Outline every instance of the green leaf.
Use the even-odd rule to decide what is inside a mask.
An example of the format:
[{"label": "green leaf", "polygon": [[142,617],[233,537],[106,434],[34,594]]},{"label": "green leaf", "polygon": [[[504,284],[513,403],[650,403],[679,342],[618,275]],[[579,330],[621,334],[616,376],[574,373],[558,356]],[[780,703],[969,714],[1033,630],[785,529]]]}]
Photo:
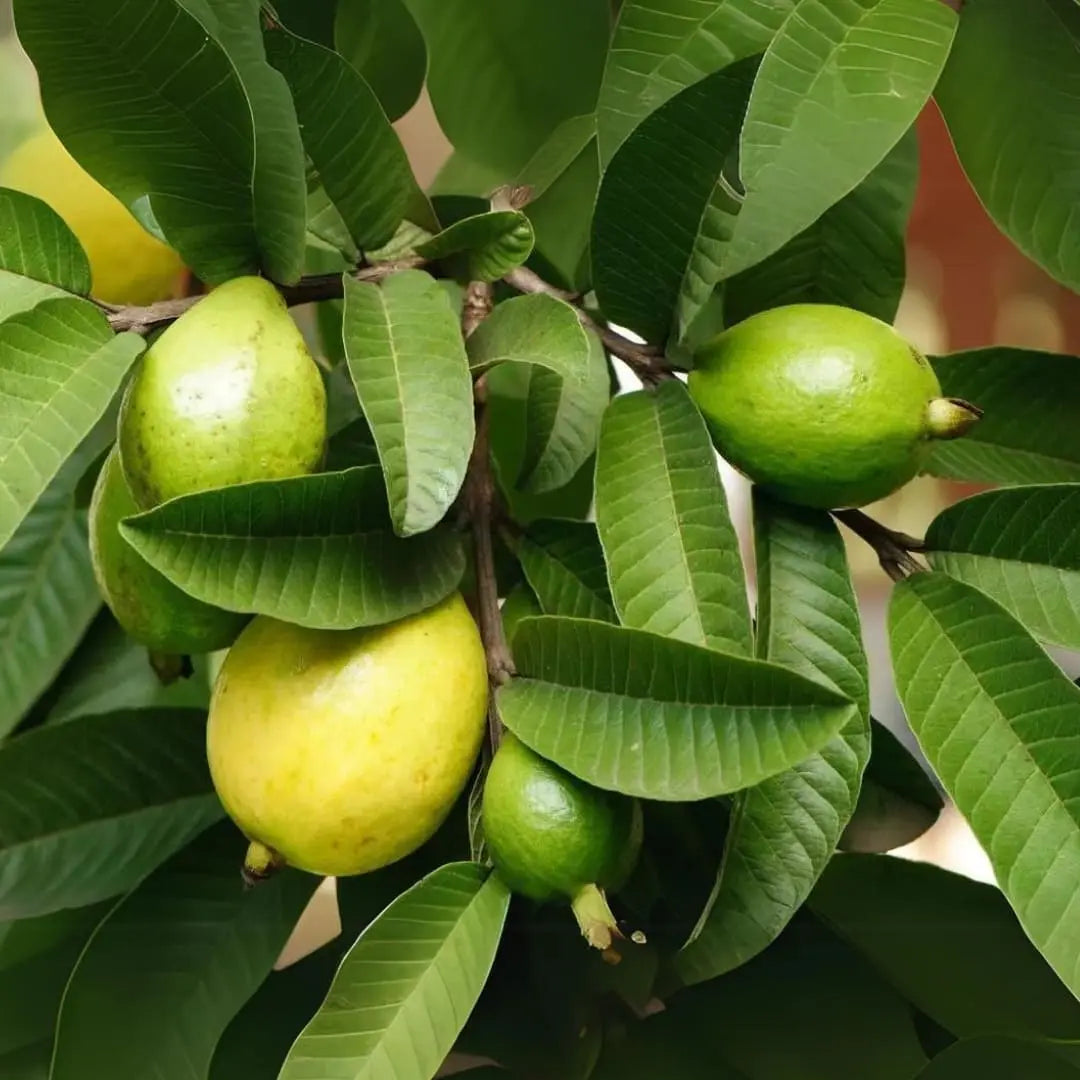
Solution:
[{"label": "green leaf", "polygon": [[543,293],[516,297],[498,304],[490,315],[470,336],[467,347],[472,370],[481,371],[503,362],[536,364],[578,384],[584,383],[589,365],[589,339],[572,305]]},{"label": "green leaf", "polygon": [[855,811],[842,835],[838,846],[845,851],[870,853],[890,851],[912,842],[934,825],[943,807],[943,797],[913,755],[887,727],[871,717],[871,751]]},{"label": "green leaf", "polygon": [[[534,154],[517,175],[514,182],[515,187],[528,187],[534,200],[541,198],[563,176],[596,137],[596,116],[592,112],[572,117],[560,124]],[[533,208],[531,203],[526,212],[531,214]]]},{"label": "green leaf", "polygon": [[[3,924],[0,928],[0,1067],[5,1066],[7,1056],[22,1050],[27,1051],[44,1041],[50,1048],[63,992],[69,977],[90,934],[108,910],[109,904],[104,904]],[[6,1080],[10,1074],[5,1070],[0,1073]]]},{"label": "green leaf", "polygon": [[460,255],[464,278],[489,282],[497,281],[527,260],[532,251],[534,240],[532,227],[523,213],[513,210],[499,210],[471,216],[458,221],[416,247],[417,253],[425,258],[441,260]]},{"label": "green leaf", "polygon": [[252,116],[239,74],[206,25],[173,0],[116,3],[111,0],[17,0],[16,13],[20,41],[32,59],[40,79],[42,100],[50,123],[77,161],[126,205],[153,231],[160,231],[200,279],[215,283],[253,271],[259,264],[252,195],[255,155]]},{"label": "green leaf", "polygon": [[0,553],[0,738],[13,730],[36,699],[49,686],[75,648],[101,604],[88,549],[86,512],[75,508],[69,469],[63,471],[49,486]]},{"label": "green leaf", "polygon": [[[975,191],[997,225],[1025,253],[1057,279],[1075,290],[1080,288],[1080,224],[1075,219],[1076,188],[1073,170],[1080,148],[1080,131],[1074,121],[1080,91],[1075,58],[1080,47],[1080,10],[1074,0],[1034,0],[1019,7],[1007,0],[973,0],[965,6],[955,45],[935,93],[961,163]],[[989,94],[1003,98],[992,111],[979,107]],[[997,95],[1001,86],[1024,87],[1022,94]]]},{"label": "green leaf", "polygon": [[522,677],[499,689],[499,711],[506,725],[534,750],[594,785],[645,798],[678,801],[707,798],[749,787],[811,755],[858,713],[856,704],[837,692],[778,665],[725,654],[645,632],[577,619],[547,617],[522,621],[514,638],[514,653]]},{"label": "green leaf", "polygon": [[594,287],[606,319],[635,331],[651,343],[664,344],[673,328],[681,339],[723,275],[720,262],[740,207],[734,184],[737,137],[759,60],[751,58],[737,62],[687,89],[645,119],[612,160],[601,183],[593,222],[592,253]]},{"label": "green leaf", "polygon": [[945,395],[975,402],[984,412],[982,419],[960,440],[936,441],[927,471],[935,475],[987,483],[1017,484],[1080,481],[1080,429],[1074,421],[1080,406],[1080,362],[1077,357],[1008,347],[967,350],[931,360]]},{"label": "green leaf", "polygon": [[142,1080],[147,1077],[205,1077],[216,1044],[227,1025],[268,974],[319,880],[289,869],[253,889],[243,889],[238,873],[246,841],[231,823],[224,822],[205,833],[152,874],[116,907],[91,938],[66,989],[59,1019],[51,1080]]},{"label": "green leaf", "polygon": [[235,67],[251,110],[254,142],[254,163],[251,181],[254,227],[264,270],[275,282],[292,283],[299,279],[304,267],[306,200],[305,159],[299,126],[289,87],[282,75],[267,63],[261,28],[259,0],[214,0],[213,13],[217,20],[216,37]]},{"label": "green leaf", "polygon": [[831,929],[861,953],[908,1000],[942,1026],[962,1038],[995,1032],[1068,1041],[1080,1038],[1080,1005],[1053,973],[1028,940],[999,889],[927,864],[882,856],[850,855],[834,858],[811,897],[809,906]]},{"label": "green leaf", "polygon": [[1045,484],[986,492],[951,505],[933,521],[927,533],[928,560],[933,567],[980,589],[1010,611],[1039,639],[1080,650],[1080,484]]},{"label": "green leaf", "polygon": [[746,587],[736,534],[731,524],[714,451],[703,420],[681,382],[669,379],[654,390],[644,390],[615,398],[604,416],[597,461],[596,519],[607,562],[615,604],[624,625],[737,654],[751,653]]},{"label": "green leaf", "polygon": [[815,222],[764,261],[727,281],[723,300],[725,319],[731,325],[765,309],[796,303],[826,303],[855,308],[891,324],[895,317],[905,282],[905,237],[919,172],[918,143],[914,129],[909,129],[882,162],[849,194],[825,211]]},{"label": "green leaf", "polygon": [[726,976],[683,991],[667,1002],[666,1010],[632,1027],[625,1042],[606,1050],[594,1075],[595,1080],[649,1080],[657,1076],[684,1080],[833,1080],[849,1077],[864,1080],[908,1080],[925,1062],[907,1003],[876,975],[861,957],[809,920],[800,920],[763,955]]},{"label": "green leaf", "polygon": [[1072,992],[1080,992],[1080,938],[1073,912],[1080,896],[1080,823],[1077,819],[1076,798],[1080,775],[1073,765],[1080,751],[1080,693],[1012,616],[982,592],[942,574],[926,572],[901,583],[894,592],[888,616],[894,672],[906,714],[925,755],[987,853],[998,881],[1030,938]]},{"label": "green leaf", "polygon": [[49,705],[46,723],[62,723],[81,717],[128,709],[179,708],[208,709],[211,680],[206,657],[192,657],[193,674],[164,687],[151,666],[147,650],[128,637],[107,608],[102,608],[49,692]]},{"label": "green leaf", "polygon": [[581,618],[617,623],[607,578],[607,571],[596,527],[592,523],[564,521],[535,522],[514,544],[514,549],[530,586],[538,599],[544,614]]},{"label": "green leaf", "polygon": [[362,249],[378,247],[391,239],[419,192],[404,150],[378,100],[360,74],[335,52],[297,37],[280,27],[265,32],[268,59],[284,76],[290,87],[302,131],[304,147],[315,167],[325,191],[342,218],[353,240]]},{"label": "green leaf", "polygon": [[455,148],[479,163],[493,165],[514,175],[562,121],[594,110],[610,33],[609,0],[503,0],[499,3],[476,4],[473,0],[404,0],[425,36],[429,59],[427,86],[441,127]]},{"label": "green leaf", "polygon": [[701,982],[738,967],[773,943],[803,903],[833,854],[854,811],[870,749],[868,666],[862,643],[857,602],[847,566],[844,541],[827,513],[786,506],[755,489],[754,502],[758,576],[757,655],[839,690],[858,705],[858,713],[819,752],[741,794],[727,836],[723,861],[711,899],[690,939],[676,959],[676,971],[685,982]]},{"label": "green leaf", "polygon": [[391,622],[431,606],[456,588],[464,569],[464,554],[457,536],[445,528],[402,541],[391,531],[380,470],[372,465],[339,472],[252,483],[183,496],[123,522],[120,531],[144,558],[190,595],[219,607],[269,616],[305,626],[328,629],[343,629]]},{"label": "green leaf", "polygon": [[88,260],[79,242],[60,216],[41,200],[14,190],[0,188],[0,269],[52,285],[69,292],[86,295],[90,290],[90,268]]},{"label": "green leaf", "polygon": [[326,1002],[295,1043],[280,1074],[280,1080],[336,1075],[361,1080],[384,1076],[388,1067],[397,1080],[427,1080],[440,1068],[478,998],[494,961],[509,903],[509,893],[497,877],[470,863],[457,863],[438,869],[396,900],[365,931],[346,956],[331,987]]},{"label": "green leaf", "polygon": [[0,268],[0,321],[4,321],[16,314],[30,310],[45,300],[65,297],[65,293],[56,287],[21,276]]},{"label": "green leaf", "polygon": [[114,336],[104,316],[88,302],[74,298],[49,299],[0,323],[0,548],[7,542],[55,475],[109,405],[126,371],[145,347],[143,339],[131,333]]},{"label": "green leaf", "polygon": [[[283,21],[285,26],[294,33],[308,40],[330,48],[334,48],[334,31],[335,17],[338,6],[336,0],[323,4],[313,4],[306,0],[273,0],[272,8],[279,21]],[[356,0],[350,0],[349,4],[340,6],[352,6]]]},{"label": "green leaf", "polygon": [[958,1042],[933,1059],[915,1080],[1025,1080],[1036,1077],[1040,1080],[1080,1080],[1080,1072],[1057,1058],[1048,1050],[1034,1043],[997,1035]]},{"label": "green leaf", "polygon": [[463,483],[474,438],[472,383],[458,321],[442,288],[423,271],[406,271],[389,277],[381,286],[345,278],[344,339],[349,370],[377,446],[385,478],[394,530],[406,537],[430,529],[443,518]]},{"label": "green leaf", "polygon": [[69,724],[39,728],[0,746],[0,920],[31,917],[64,908],[82,906],[126,891],[223,813],[211,785],[205,757],[205,714],[192,710],[145,710],[84,718]]},{"label": "green leaf", "polygon": [[605,166],[636,126],[681,90],[736,61],[757,54],[766,47],[794,5],[795,0],[624,0],[607,62],[597,112],[601,159]]},{"label": "green leaf", "polygon": [[364,78],[378,98],[389,118],[396,121],[416,103],[423,85],[427,63],[425,44],[417,26],[402,0],[353,0],[338,5],[334,25],[335,47]]},{"label": "green leaf", "polygon": [[730,276],[765,259],[819,218],[823,212],[852,190],[875,168],[914,122],[933,89],[950,50],[957,23],[957,12],[939,0],[800,0],[766,49],[749,102],[739,144],[739,173],[745,193],[733,237],[721,256],[724,276]]}]

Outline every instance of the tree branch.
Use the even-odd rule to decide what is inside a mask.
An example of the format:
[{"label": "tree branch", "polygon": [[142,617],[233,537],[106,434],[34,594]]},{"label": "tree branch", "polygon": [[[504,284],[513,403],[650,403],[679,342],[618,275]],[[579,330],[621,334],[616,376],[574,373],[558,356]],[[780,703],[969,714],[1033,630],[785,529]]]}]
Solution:
[{"label": "tree branch", "polygon": [[645,385],[653,385],[673,375],[665,360],[662,350],[655,347],[636,343],[611,328],[597,323],[580,305],[577,296],[553,286],[527,267],[520,267],[507,274],[504,280],[518,291],[531,294],[540,293],[556,297],[573,305],[583,326],[597,334],[608,352],[624,361]]},{"label": "tree branch", "polygon": [[924,571],[925,567],[912,557],[911,552],[925,552],[925,544],[922,540],[890,529],[857,509],[832,511],[832,515],[873,548],[883,569],[893,581],[900,581],[909,575]]}]

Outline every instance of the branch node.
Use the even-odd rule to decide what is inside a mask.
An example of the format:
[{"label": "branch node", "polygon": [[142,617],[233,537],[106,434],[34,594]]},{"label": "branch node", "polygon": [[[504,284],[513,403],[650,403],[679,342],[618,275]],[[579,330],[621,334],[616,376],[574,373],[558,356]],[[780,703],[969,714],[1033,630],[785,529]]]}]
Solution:
[{"label": "branch node", "polygon": [[913,552],[924,552],[926,548],[924,541],[889,528],[857,509],[833,510],[832,515],[873,548],[884,571],[894,582],[898,582],[913,574],[925,571],[925,567],[911,556]]}]

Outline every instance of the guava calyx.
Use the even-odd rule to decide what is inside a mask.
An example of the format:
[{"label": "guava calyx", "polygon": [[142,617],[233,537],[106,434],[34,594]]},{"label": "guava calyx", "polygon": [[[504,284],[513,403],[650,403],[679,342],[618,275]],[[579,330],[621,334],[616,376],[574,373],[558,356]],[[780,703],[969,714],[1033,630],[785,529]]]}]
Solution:
[{"label": "guava calyx", "polygon": [[966,434],[983,416],[983,411],[971,403],[959,398],[938,397],[931,400],[927,407],[927,421],[928,433],[932,438],[946,440],[959,438]]},{"label": "guava calyx", "polygon": [[274,849],[257,841],[251,841],[246,852],[241,872],[244,883],[249,888],[269,879],[286,865],[285,859]]}]

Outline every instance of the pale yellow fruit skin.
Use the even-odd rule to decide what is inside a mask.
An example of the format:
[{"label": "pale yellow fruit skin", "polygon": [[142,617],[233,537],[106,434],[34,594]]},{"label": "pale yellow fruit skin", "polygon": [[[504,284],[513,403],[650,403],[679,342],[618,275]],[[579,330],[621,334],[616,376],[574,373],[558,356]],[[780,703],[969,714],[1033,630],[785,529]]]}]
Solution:
[{"label": "pale yellow fruit skin", "polygon": [[259,616],[243,632],[227,656],[214,688],[208,725],[208,757],[215,786],[228,813],[249,838],[275,850],[292,866],[325,875],[351,875],[371,871],[405,857],[429,839],[446,817],[468,779],[484,736],[487,695],[486,661],[478,630],[459,593],[431,609],[388,626],[348,631],[311,630]]},{"label": "pale yellow fruit skin", "polygon": [[52,130],[46,127],[16,148],[0,170],[0,184],[39,198],[60,215],[75,234],[88,256],[92,273],[92,295],[107,303],[134,305],[148,304],[175,295],[184,267],[179,255],[145,230],[121,202],[81,168]]}]

